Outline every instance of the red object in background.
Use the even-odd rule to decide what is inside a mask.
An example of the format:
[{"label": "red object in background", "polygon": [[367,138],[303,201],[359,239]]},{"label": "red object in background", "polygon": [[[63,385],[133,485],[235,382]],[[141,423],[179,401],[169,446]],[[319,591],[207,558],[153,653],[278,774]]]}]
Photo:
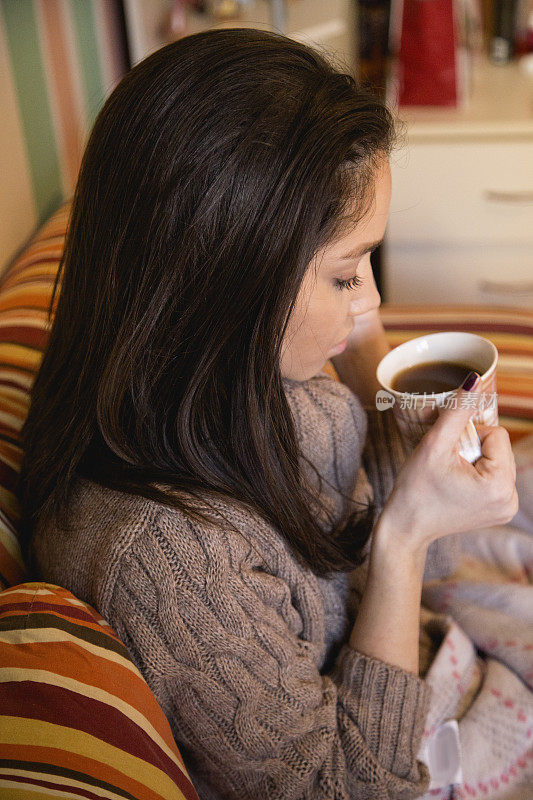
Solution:
[{"label": "red object in background", "polygon": [[399,105],[421,105],[454,106],[458,105],[459,95],[457,73],[457,34],[454,7],[454,0],[403,0],[401,35],[398,62],[399,94],[398,99]]}]

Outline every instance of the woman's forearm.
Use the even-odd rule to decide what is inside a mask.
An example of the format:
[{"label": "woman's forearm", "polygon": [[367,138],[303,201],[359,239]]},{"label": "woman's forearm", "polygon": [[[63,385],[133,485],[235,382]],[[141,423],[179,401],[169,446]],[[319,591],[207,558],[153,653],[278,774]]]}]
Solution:
[{"label": "woman's forearm", "polygon": [[[349,641],[351,647],[360,652],[397,666],[416,675],[419,675],[419,640],[421,593],[427,548],[416,550],[407,545],[407,537],[403,540],[385,513],[381,513],[373,532],[366,583]],[[378,308],[357,317],[345,351],[331,359],[338,376],[359,398],[364,405],[375,407],[375,394],[381,388],[376,377],[376,370],[380,361],[390,350]]]},{"label": "woman's forearm", "polygon": [[385,331],[379,313],[379,309],[375,309],[355,319],[353,331],[348,337],[347,347],[344,352],[331,358],[332,363],[341,381],[351,389],[359,398],[363,404],[374,407],[376,392],[381,388],[376,377],[376,370],[380,361],[391,349],[386,337]]},{"label": "woman's forearm", "polygon": [[398,532],[392,529],[390,521],[382,515],[378,520],[373,532],[366,584],[349,641],[351,647],[361,653],[371,656],[415,674],[419,675],[419,637],[421,594],[427,547],[416,550],[403,544],[398,538]]}]

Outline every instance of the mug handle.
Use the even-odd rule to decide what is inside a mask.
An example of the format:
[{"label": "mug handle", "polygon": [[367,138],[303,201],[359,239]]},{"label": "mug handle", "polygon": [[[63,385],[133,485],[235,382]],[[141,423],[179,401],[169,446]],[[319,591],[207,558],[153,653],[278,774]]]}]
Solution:
[{"label": "mug handle", "polygon": [[473,463],[482,456],[481,443],[474,424],[470,419],[461,437],[459,443],[459,454],[470,463]]}]

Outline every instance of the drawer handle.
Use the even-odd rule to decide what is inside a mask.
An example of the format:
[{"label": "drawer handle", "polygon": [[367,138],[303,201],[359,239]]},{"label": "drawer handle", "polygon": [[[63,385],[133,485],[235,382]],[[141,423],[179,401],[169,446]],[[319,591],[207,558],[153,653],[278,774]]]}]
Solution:
[{"label": "drawer handle", "polygon": [[533,293],[533,281],[502,282],[487,280],[478,280],[478,287],[481,291],[510,294]]},{"label": "drawer handle", "polygon": [[517,203],[533,203],[533,191],[508,191],[486,190],[485,189],[484,194],[485,199],[490,202]]}]

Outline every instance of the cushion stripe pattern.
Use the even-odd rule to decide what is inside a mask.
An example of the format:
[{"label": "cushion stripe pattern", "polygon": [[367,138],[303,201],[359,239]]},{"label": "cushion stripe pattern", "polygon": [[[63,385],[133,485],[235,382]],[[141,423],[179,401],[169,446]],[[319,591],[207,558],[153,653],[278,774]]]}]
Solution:
[{"label": "cushion stripe pattern", "polygon": [[55,278],[62,254],[71,204],[69,200],[62,204],[46,223],[38,229],[25,248],[8,267],[0,279],[0,588],[16,585],[28,578],[17,538],[17,523],[21,515],[14,490],[22,458],[20,443],[20,430],[29,408],[31,388],[48,339],[48,312]]},{"label": "cushion stripe pattern", "polygon": [[71,792],[68,796],[133,798],[137,800],[198,799],[166,719],[155,698],[113,630],[95,610],[62,588],[42,582],[28,583],[0,592],[0,797],[15,797],[14,792],[42,789],[48,797],[57,792]]}]

